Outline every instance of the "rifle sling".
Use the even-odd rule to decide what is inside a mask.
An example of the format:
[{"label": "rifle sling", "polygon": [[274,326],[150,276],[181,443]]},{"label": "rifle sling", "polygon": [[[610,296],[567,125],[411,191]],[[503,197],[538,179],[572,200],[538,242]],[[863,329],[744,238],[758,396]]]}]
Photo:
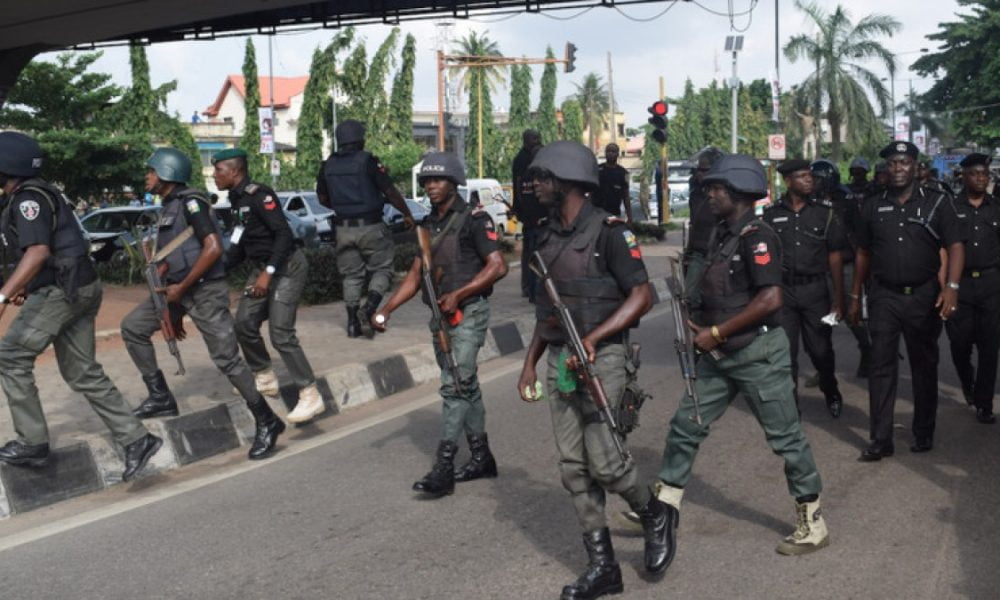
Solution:
[{"label": "rifle sling", "polygon": [[184,243],[194,234],[194,230],[192,226],[189,226],[184,230],[175,238],[162,248],[156,250],[151,258],[150,257],[149,263],[157,263],[163,260],[172,253]]}]

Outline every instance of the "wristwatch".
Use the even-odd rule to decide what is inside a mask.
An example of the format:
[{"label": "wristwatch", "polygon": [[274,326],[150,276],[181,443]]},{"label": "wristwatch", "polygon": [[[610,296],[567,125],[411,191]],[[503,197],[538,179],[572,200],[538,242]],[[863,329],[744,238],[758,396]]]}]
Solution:
[{"label": "wristwatch", "polygon": [[959,283],[953,282],[949,282],[946,284],[948,288],[955,290],[958,290],[960,287]]},{"label": "wristwatch", "polygon": [[0,294],[0,304],[7,304],[11,301],[10,300],[7,296],[1,293]]},{"label": "wristwatch", "polygon": [[276,268],[272,265],[267,265],[265,269],[265,272],[270,275],[271,275],[275,274],[276,270]]}]

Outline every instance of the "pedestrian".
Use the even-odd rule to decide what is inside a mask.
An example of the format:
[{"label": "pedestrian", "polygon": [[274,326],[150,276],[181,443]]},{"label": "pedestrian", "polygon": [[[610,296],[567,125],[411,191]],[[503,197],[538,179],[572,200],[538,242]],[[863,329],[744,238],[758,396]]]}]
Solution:
[{"label": "pedestrian", "polygon": [[[163,198],[152,261],[158,263],[165,286],[163,291],[166,301],[178,323],[182,314],[187,314],[201,333],[213,362],[243,397],[255,420],[255,437],[249,452],[249,459],[261,459],[271,454],[285,425],[274,413],[256,387],[253,374],[240,356],[233,319],[229,309],[229,290],[225,275],[221,234],[211,212],[208,192],[187,186],[193,167],[185,154],[174,148],[158,148],[146,162],[145,188]],[[133,411],[140,418],[175,416],[179,413],[176,401],[158,364],[151,336],[161,328],[161,316],[150,297],[142,302],[123,319],[121,326],[122,337],[131,358],[141,374],[150,396]]]},{"label": "pedestrian", "polygon": [[[894,412],[899,367],[898,350],[900,335],[905,341],[911,369],[914,408],[912,453],[932,450],[938,399],[938,342],[943,320],[950,318],[957,309],[959,284],[963,267],[967,214],[957,211],[951,197],[918,184],[915,179],[918,150],[911,142],[892,142],[879,155],[888,162],[890,173],[888,188],[865,201],[857,233],[858,247],[848,320],[855,324],[860,320],[862,285],[871,277],[869,300],[869,326],[872,338],[872,360],[869,381],[870,409],[870,444],[861,455],[861,461],[877,461],[894,454],[893,432]],[[948,253],[945,269],[941,270],[940,252],[943,248]]]},{"label": "pedestrian", "polygon": [[623,205],[627,222],[633,222],[633,217],[629,192],[629,172],[618,163],[620,152],[619,145],[610,142],[605,149],[605,162],[599,166],[599,187],[594,199],[595,204],[606,212],[614,216],[621,216]]},{"label": "pedestrian", "polygon": [[101,283],[89,254],[89,245],[63,192],[39,177],[44,153],[35,140],[18,132],[0,131],[0,225],[7,259],[9,250],[17,264],[0,289],[0,317],[10,302],[21,307],[0,341],[0,383],[7,398],[17,438],[0,448],[0,461],[17,466],[44,467],[50,456],[49,432],[33,374],[36,358],[52,345],[61,376],[73,391],[83,395],[124,451],[124,482],[133,479],[162,445],[162,439],[150,433],[132,413],[121,394],[95,358],[95,322],[102,300]]},{"label": "pedestrian", "polygon": [[537,238],[547,214],[546,209],[540,205],[535,195],[532,181],[525,176],[529,166],[535,155],[542,146],[540,133],[532,129],[526,129],[522,135],[522,147],[513,160],[512,168],[513,196],[513,209],[522,226],[521,279],[522,296],[527,298],[534,304],[537,285],[535,274],[528,266],[528,262],[537,245]]},{"label": "pedestrian", "polygon": [[260,331],[263,321],[268,321],[270,342],[281,357],[299,393],[298,403],[286,418],[293,423],[305,422],[324,412],[325,407],[317,387],[314,373],[296,335],[297,309],[307,280],[308,266],[304,252],[295,245],[294,236],[274,191],[268,186],[250,180],[247,169],[247,154],[243,149],[233,148],[216,153],[213,158],[215,184],[219,190],[228,190],[230,203],[238,224],[233,230],[225,259],[226,270],[230,270],[247,260],[254,266],[236,312],[235,333],[245,359],[254,374],[257,390],[266,396],[277,398],[280,394],[278,380],[272,368],[271,359]]},{"label": "pedestrian", "polygon": [[[432,152],[425,156],[418,175],[418,181],[430,199],[433,209],[420,226],[426,228],[432,236],[432,269],[437,280],[437,303],[448,324],[431,319],[430,325],[437,361],[441,368],[440,394],[443,401],[443,429],[432,470],[413,485],[413,489],[434,497],[453,493],[455,483],[497,476],[497,466],[489,445],[485,425],[485,407],[478,378],[478,352],[485,342],[490,316],[489,298],[496,282],[509,271],[497,245],[497,233],[488,214],[473,208],[461,198],[456,188],[466,183],[464,167],[454,153]],[[418,255],[400,286],[372,319],[372,327],[383,332],[391,314],[420,291],[423,260]],[[467,463],[455,471],[454,463],[459,437],[465,432],[471,456]],[[445,328],[452,356],[457,367],[458,382],[449,366],[449,360],[437,335],[441,327]],[[425,288],[421,298],[429,305],[432,299]]]},{"label": "pedestrian", "polygon": [[868,172],[870,168],[868,161],[861,157],[855,157],[850,164],[849,169],[850,180],[848,186],[853,195],[855,202],[859,204],[867,194],[870,183],[867,178]]},{"label": "pedestrian", "polygon": [[[768,194],[768,177],[758,161],[741,153],[723,156],[703,179],[712,212],[720,220],[712,234],[706,270],[699,283],[702,307],[691,325],[694,347],[703,354],[696,366],[695,388],[700,404],[686,394],[671,421],[659,474],[658,498],[678,510],[700,445],[714,422],[720,418],[738,393],[742,394],[764,432],[771,450],[783,458],[788,489],[795,500],[797,519],[795,531],[781,541],[775,550],[788,556],[812,552],[829,545],[828,529],[820,509],[821,479],[809,444],[802,430],[795,406],[788,337],[779,327],[778,312],[782,305],[782,246],[776,233],[754,214],[754,202]],[[701,423],[695,421],[696,409],[700,411]]]},{"label": "pedestrian", "polygon": [[[958,296],[958,308],[945,324],[950,343],[952,359],[961,382],[964,398],[969,405],[975,407],[977,422],[992,425],[996,420],[992,410],[996,381],[998,357],[1000,357],[1000,199],[986,192],[990,177],[989,172],[990,156],[974,152],[961,161],[965,186],[955,200],[957,209],[967,214],[970,221],[969,238],[965,244],[965,259]],[[977,366],[973,367],[971,355],[976,348]]]},{"label": "pedestrian", "polygon": [[890,178],[888,163],[885,161],[880,161],[876,163],[874,170],[875,173],[871,190],[868,195],[869,196],[879,194],[888,189]]},{"label": "pedestrian", "polygon": [[[537,195],[544,206],[552,207],[551,218],[540,239],[538,250],[550,271],[553,283],[567,306],[603,386],[612,414],[618,409],[628,377],[627,332],[653,304],[648,277],[636,238],[623,222],[594,205],[590,197],[599,187],[598,167],[593,153],[579,142],[561,141],[549,144],[539,151],[530,167]],[[604,510],[607,491],[621,495],[639,516],[645,534],[645,571],[661,575],[671,561],[676,514],[653,495],[649,487],[641,483],[633,459],[618,454],[614,437],[624,446],[624,437],[609,430],[587,389],[574,374],[575,360],[569,360],[568,333],[560,325],[550,298],[540,296],[536,305],[536,324],[518,383],[519,394],[525,402],[538,402],[536,364],[547,348],[544,396],[548,398],[563,485],[572,497],[590,564],[575,582],[563,588],[562,599],[589,599],[623,591],[620,567],[616,560]]]},{"label": "pedestrian", "polygon": [[[343,295],[347,312],[347,334],[350,339],[374,334],[368,323],[392,284],[394,248],[391,233],[382,220],[384,197],[401,213],[407,229],[413,229],[414,222],[409,209],[400,193],[393,184],[387,169],[378,158],[365,150],[365,127],[360,121],[346,120],[337,125],[335,132],[338,149],[324,161],[317,179],[317,195],[320,203],[334,211],[333,223],[335,227],[337,268],[342,277]],[[366,306],[360,308],[366,277],[370,277]]]},{"label": "pedestrian", "polygon": [[[781,244],[781,270],[783,302],[778,315],[779,321],[789,338],[792,378],[797,388],[799,338],[800,334],[806,351],[819,374],[819,388],[824,395],[829,413],[834,419],[840,416],[843,404],[835,373],[835,358],[832,340],[832,325],[822,321],[830,313],[839,321],[843,316],[843,265],[841,252],[848,245],[842,226],[830,201],[813,199],[814,180],[809,161],[796,159],[783,162],[778,168],[788,192],[763,212],[763,220],[776,232]],[[832,282],[832,297],[827,285],[828,274]]]},{"label": "pedestrian", "polygon": [[684,288],[689,291],[692,305],[698,305],[697,290],[695,284],[700,278],[705,266],[705,262],[708,251],[708,242],[716,223],[715,217],[710,209],[703,187],[703,178],[725,153],[713,147],[709,146],[698,152],[692,159],[694,165],[689,182],[689,217],[687,237],[687,244],[683,252],[684,271],[686,279]]}]

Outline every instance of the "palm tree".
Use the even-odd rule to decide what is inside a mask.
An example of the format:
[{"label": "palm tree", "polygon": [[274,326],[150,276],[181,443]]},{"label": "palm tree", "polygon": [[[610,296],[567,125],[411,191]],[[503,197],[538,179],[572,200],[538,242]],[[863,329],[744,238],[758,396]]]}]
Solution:
[{"label": "palm tree", "polygon": [[481,58],[474,59],[475,63],[481,66],[471,67],[461,64],[449,68],[449,74],[459,76],[458,84],[461,92],[469,90],[472,85],[476,84],[475,78],[477,73],[481,73],[485,76],[483,83],[491,92],[495,92],[498,86],[505,82],[507,67],[500,64],[493,66],[489,66],[490,58],[503,58],[496,41],[490,40],[487,34],[480,34],[472,30],[466,37],[459,40],[452,46],[452,53],[456,55]]},{"label": "palm tree", "polygon": [[603,123],[609,109],[609,99],[607,90],[598,74],[593,71],[585,75],[583,84],[575,84],[576,90],[574,98],[579,104],[583,115],[583,119],[588,128],[588,141],[591,148],[597,150],[596,145],[599,141],[599,133],[603,128]]},{"label": "palm tree", "polygon": [[825,104],[825,115],[831,129],[833,159],[839,162],[841,155],[841,127],[847,125],[850,144],[859,146],[872,137],[871,127],[878,127],[878,121],[871,118],[874,113],[866,91],[871,91],[884,115],[889,105],[889,95],[878,75],[855,62],[873,59],[882,64],[892,75],[896,70],[895,56],[878,41],[879,37],[890,36],[901,29],[901,23],[893,17],[874,14],[866,16],[853,24],[849,12],[839,5],[831,13],[827,13],[815,2],[805,3],[801,0],[795,0],[796,7],[805,12],[818,28],[815,37],[803,34],[792,37],[784,48],[784,55],[792,62],[806,58],[815,65],[815,70],[798,88],[820,117]]},{"label": "palm tree", "polygon": [[496,42],[489,39],[487,35],[471,31],[466,37],[458,41],[453,47],[452,52],[462,57],[449,71],[453,74],[459,74],[459,88],[463,91],[468,91],[469,123],[466,160],[469,165],[477,165],[477,177],[485,177],[489,173],[497,174],[495,146],[498,142],[493,120],[493,112],[491,95],[505,79],[507,67],[501,63],[503,57]]}]

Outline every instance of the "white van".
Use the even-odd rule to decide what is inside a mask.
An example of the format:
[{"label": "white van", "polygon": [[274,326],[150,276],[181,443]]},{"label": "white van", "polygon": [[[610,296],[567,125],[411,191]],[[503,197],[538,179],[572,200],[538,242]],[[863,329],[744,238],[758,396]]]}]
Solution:
[{"label": "white van", "polygon": [[466,185],[458,187],[458,192],[462,197],[473,209],[478,208],[485,211],[493,221],[496,231],[501,238],[506,234],[512,234],[517,233],[511,229],[509,221],[511,214],[511,206],[502,187],[496,179],[467,179]]}]

